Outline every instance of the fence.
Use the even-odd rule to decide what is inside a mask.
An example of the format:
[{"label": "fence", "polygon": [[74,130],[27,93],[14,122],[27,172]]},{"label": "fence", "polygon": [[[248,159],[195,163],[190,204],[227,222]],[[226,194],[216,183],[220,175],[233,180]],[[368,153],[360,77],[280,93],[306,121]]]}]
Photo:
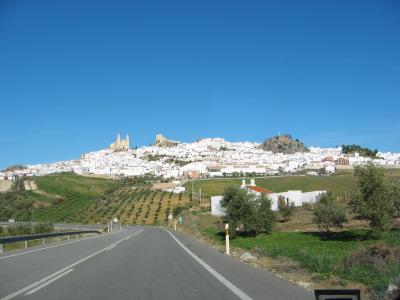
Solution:
[{"label": "fence", "polygon": [[83,230],[81,231],[59,232],[39,234],[35,234],[19,236],[4,237],[0,237],[0,253],[4,252],[3,251],[3,245],[17,242],[21,242],[24,241],[24,248],[28,248],[28,241],[37,240],[41,240],[43,245],[47,244],[46,243],[46,239],[49,238],[57,237],[57,238],[66,236],[68,241],[70,238],[70,236],[74,236],[79,239],[79,235],[84,235],[93,233],[97,234],[101,234],[101,232],[96,230]]}]

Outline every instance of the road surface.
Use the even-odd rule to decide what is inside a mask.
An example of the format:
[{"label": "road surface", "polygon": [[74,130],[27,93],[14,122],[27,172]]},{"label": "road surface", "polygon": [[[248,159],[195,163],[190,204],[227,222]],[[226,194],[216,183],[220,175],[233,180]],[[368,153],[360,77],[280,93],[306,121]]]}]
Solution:
[{"label": "road surface", "polygon": [[181,299],[271,299],[313,299],[312,293],[276,277],[270,273],[259,270],[237,261],[206,246],[194,239],[181,233],[153,227],[131,227],[123,231],[110,235],[103,235],[84,240],[78,240],[63,244],[56,244],[33,248],[18,252],[8,252],[0,256],[0,300],[13,299]]}]

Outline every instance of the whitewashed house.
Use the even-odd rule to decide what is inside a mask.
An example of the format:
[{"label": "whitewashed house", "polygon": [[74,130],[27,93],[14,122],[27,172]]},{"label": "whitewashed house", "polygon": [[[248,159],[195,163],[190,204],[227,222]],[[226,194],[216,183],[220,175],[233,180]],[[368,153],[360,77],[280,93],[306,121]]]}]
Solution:
[{"label": "whitewashed house", "polygon": [[[279,199],[283,199],[287,204],[292,204],[296,207],[300,207],[304,204],[313,204],[318,200],[320,196],[326,193],[326,191],[319,191],[303,192],[300,190],[290,190],[286,192],[276,193],[262,187],[256,186],[255,179],[251,179],[250,184],[246,184],[245,180],[242,181],[241,189],[247,190],[247,192],[257,196],[264,194],[272,200],[271,207],[272,210],[277,211],[278,209],[278,203]],[[216,216],[220,216],[225,215],[223,211],[220,204],[224,196],[211,196],[211,214]]]}]

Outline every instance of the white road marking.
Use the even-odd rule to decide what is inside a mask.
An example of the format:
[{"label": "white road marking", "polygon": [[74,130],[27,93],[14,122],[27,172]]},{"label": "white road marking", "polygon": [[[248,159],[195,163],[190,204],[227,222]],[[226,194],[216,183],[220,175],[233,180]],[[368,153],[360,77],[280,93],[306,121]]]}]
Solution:
[{"label": "white road marking", "polygon": [[165,229],[163,229],[167,232],[171,235],[171,236],[178,244],[180,246],[196,261],[202,266],[218,280],[242,300],[252,300],[252,298],[246,294],[232,283],[220,274],[214,269],[196,255],[185,246],[169,231]]},{"label": "white road marking", "polygon": [[110,246],[106,251],[110,251],[112,249],[116,247],[116,245],[112,245],[114,246]]},{"label": "white road marking", "polygon": [[8,300],[18,296],[45,282],[62,273],[87,260],[102,252],[106,251],[109,248],[121,242],[139,234],[144,231],[142,230],[139,231],[134,233],[127,237],[120,240],[119,241],[100,250],[95,252],[88,256],[60,270],[53,273],[48,276],[41,279],[17,291],[2,298],[0,298],[0,300]]},{"label": "white road marking", "polygon": [[25,295],[30,295],[34,293],[48,285],[62,277],[73,271],[73,269],[70,269],[53,278],[34,288],[24,294]]}]

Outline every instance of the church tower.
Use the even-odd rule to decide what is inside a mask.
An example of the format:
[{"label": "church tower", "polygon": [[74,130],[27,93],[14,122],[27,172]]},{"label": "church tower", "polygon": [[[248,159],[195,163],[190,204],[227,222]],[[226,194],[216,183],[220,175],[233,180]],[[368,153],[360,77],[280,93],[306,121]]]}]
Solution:
[{"label": "church tower", "polygon": [[127,133],[126,135],[125,142],[126,145],[126,149],[129,149],[129,143],[130,145],[129,136]]}]

